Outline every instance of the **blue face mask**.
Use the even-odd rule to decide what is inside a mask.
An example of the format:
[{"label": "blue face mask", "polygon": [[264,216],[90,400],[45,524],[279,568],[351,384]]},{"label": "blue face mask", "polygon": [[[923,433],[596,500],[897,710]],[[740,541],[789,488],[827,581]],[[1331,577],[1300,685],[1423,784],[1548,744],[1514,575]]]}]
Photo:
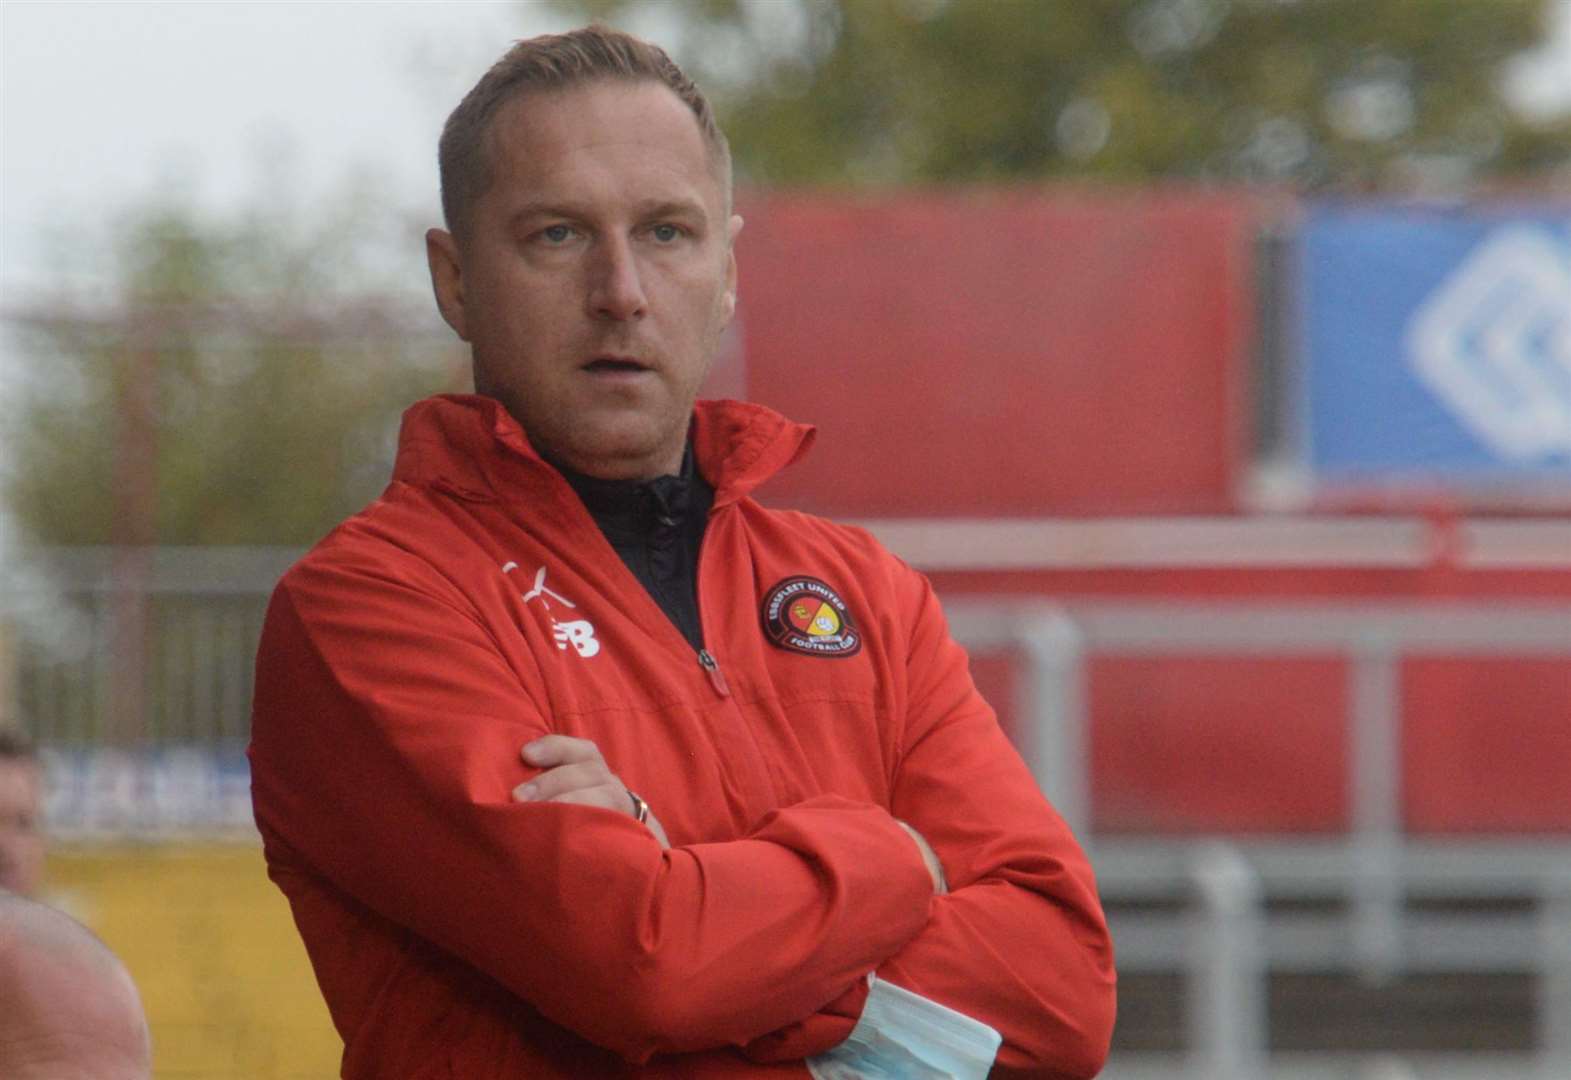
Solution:
[{"label": "blue face mask", "polygon": [[1002,1041],[998,1031],[957,1011],[870,975],[870,992],[860,1018],[846,1041],[833,1049],[806,1061],[814,1080],[985,1080]]}]

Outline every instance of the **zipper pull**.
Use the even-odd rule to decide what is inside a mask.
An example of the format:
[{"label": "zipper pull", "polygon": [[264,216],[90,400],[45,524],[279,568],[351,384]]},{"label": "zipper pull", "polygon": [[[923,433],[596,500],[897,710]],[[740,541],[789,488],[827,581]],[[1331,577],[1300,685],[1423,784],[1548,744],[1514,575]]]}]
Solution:
[{"label": "zipper pull", "polygon": [[700,649],[698,653],[698,661],[704,669],[716,691],[723,697],[730,697],[730,690],[715,658],[705,649]]}]

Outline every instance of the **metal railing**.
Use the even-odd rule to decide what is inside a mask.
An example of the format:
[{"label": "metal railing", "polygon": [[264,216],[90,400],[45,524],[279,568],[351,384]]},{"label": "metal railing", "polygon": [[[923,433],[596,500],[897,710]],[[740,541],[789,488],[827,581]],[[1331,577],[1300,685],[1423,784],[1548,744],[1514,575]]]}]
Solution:
[{"label": "metal railing", "polygon": [[242,744],[248,736],[252,667],[268,595],[283,571],[302,553],[299,549],[262,547],[117,549],[87,547],[52,549],[42,554],[31,577],[0,580],[0,612],[31,624],[32,633],[18,635],[11,677],[0,682],[12,687],[8,713],[25,718],[28,729],[41,743],[61,749],[108,746],[128,749],[174,745]]},{"label": "metal railing", "polygon": [[[1571,606],[1543,604],[1395,605],[1004,604],[986,597],[946,604],[955,637],[975,651],[1016,649],[1027,671],[1016,707],[1022,752],[1046,792],[1091,848],[1104,900],[1111,901],[1182,900],[1176,913],[1110,913],[1121,971],[1183,971],[1186,986],[1188,1055],[1185,1061],[1116,1059],[1106,1075],[1131,1078],[1176,1075],[1235,1080],[1271,1075],[1417,1077],[1571,1076],[1571,835],[1556,840],[1436,841],[1405,836],[1402,819],[1400,662],[1416,655],[1571,657]],[[1116,840],[1088,829],[1085,664],[1092,656],[1298,656],[1329,653],[1347,658],[1350,825],[1344,837],[1324,841]],[[1525,971],[1537,982],[1537,1053],[1530,1058],[1431,1054],[1421,1066],[1392,1055],[1332,1063],[1312,1055],[1289,1061],[1268,1053],[1267,978],[1271,971],[1348,971],[1377,984],[1412,971]],[[1408,910],[1408,899],[1474,899],[1480,897],[1527,898],[1530,906],[1517,913],[1478,915]],[[1346,901],[1347,911],[1273,913],[1270,899]]]}]

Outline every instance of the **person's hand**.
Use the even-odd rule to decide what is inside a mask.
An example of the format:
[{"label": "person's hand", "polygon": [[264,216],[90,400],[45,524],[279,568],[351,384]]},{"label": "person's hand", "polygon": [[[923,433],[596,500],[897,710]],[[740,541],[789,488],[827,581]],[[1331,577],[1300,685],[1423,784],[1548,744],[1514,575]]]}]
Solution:
[{"label": "person's hand", "polygon": [[942,895],[948,892],[947,880],[941,863],[932,847],[916,829],[905,822],[896,819],[898,824],[912,837],[918,847],[932,879],[935,894]]},{"label": "person's hand", "polygon": [[[636,808],[628,787],[611,772],[596,744],[589,740],[560,735],[548,735],[524,745],[520,753],[526,764],[544,770],[537,776],[514,789],[513,796],[516,801],[552,801],[599,807],[635,817]],[[665,831],[651,809],[644,823],[664,849],[670,846]]]}]

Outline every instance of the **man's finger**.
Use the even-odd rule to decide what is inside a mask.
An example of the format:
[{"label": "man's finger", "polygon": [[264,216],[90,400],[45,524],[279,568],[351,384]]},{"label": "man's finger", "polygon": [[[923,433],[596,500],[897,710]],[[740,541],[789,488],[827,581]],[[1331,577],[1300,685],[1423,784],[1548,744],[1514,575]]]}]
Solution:
[{"label": "man's finger", "polygon": [[514,789],[514,797],[520,801],[539,801],[550,800],[575,789],[596,787],[604,785],[616,785],[616,778],[611,774],[603,761],[595,760],[560,766],[548,770]]},{"label": "man's finger", "polygon": [[537,767],[544,768],[587,761],[604,761],[596,744],[590,740],[554,734],[542,737],[524,745],[521,752],[524,762]]},{"label": "man's finger", "polygon": [[625,814],[628,812],[629,802],[625,789],[619,783],[593,787],[579,788],[564,792],[551,800],[555,802],[598,807]]}]

